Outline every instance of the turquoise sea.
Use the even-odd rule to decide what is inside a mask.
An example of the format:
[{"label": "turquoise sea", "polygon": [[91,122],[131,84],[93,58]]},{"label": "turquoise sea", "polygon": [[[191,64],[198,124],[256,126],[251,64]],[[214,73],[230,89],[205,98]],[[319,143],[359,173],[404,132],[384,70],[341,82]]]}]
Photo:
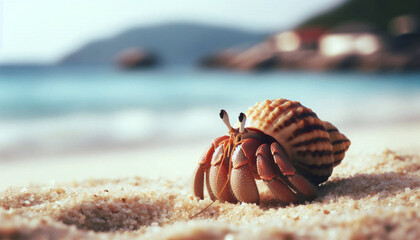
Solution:
[{"label": "turquoise sea", "polygon": [[27,153],[66,151],[76,151],[82,149],[127,145],[137,146],[194,141],[211,138],[225,132],[224,126],[218,117],[219,110],[224,107],[230,114],[232,124],[236,121],[237,115],[258,101],[276,98],[286,98],[299,101],[316,112],[320,118],[327,119],[340,127],[376,124],[388,124],[407,121],[420,121],[420,73],[382,73],[336,72],[323,73],[286,71],[252,73],[223,71],[207,71],[195,69],[177,68],[136,71],[123,71],[118,69],[95,67],[0,67],[0,157],[7,157]]}]

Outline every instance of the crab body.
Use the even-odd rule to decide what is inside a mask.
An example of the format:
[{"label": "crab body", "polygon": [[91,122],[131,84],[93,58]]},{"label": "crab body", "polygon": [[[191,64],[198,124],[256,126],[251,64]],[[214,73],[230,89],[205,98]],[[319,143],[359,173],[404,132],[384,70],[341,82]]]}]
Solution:
[{"label": "crab body", "polygon": [[[297,102],[282,99],[268,100],[257,104],[248,110],[247,115],[241,113],[239,117],[240,128],[231,128],[227,113],[222,109],[220,116],[229,129],[229,134],[215,139],[200,160],[194,178],[194,193],[198,198],[204,199],[204,183],[212,200],[216,200],[232,202],[260,203],[259,194],[255,180],[263,180],[275,197],[284,203],[308,201],[314,199],[317,194],[316,186],[328,179],[334,167],[341,163],[345,153],[350,145],[350,141],[334,127],[331,123],[320,120],[314,112]],[[249,127],[245,127],[246,116],[251,119]]]}]

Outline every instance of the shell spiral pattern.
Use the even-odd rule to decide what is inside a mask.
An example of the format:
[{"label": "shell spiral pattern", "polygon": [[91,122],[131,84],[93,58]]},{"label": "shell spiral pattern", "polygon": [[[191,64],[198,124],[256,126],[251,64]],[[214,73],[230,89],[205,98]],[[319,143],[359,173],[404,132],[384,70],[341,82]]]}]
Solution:
[{"label": "shell spiral pattern", "polygon": [[299,173],[315,184],[321,183],[327,180],[332,173],[334,167],[340,164],[344,156],[350,145],[350,141],[334,126],[328,122],[320,120],[316,114],[310,109],[300,104],[300,102],[283,99],[267,100],[258,103],[248,109],[247,114],[249,120],[249,127],[256,128],[271,136],[279,142],[286,151]]}]

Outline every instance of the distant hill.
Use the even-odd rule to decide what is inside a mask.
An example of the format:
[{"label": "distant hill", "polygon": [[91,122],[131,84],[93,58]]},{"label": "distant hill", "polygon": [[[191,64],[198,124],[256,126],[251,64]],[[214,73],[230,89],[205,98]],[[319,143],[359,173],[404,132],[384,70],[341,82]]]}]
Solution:
[{"label": "distant hill", "polygon": [[59,64],[70,64],[74,65],[83,64],[111,64],[115,60],[115,56],[121,51],[127,48],[134,47],[140,47],[157,55],[160,63],[175,65],[189,65],[194,64],[203,57],[218,51],[244,44],[246,46],[260,42],[268,36],[269,34],[248,32],[236,29],[197,24],[185,23],[173,23],[153,26],[133,28],[110,38],[93,41],[64,57]]},{"label": "distant hill", "polygon": [[309,19],[300,25],[300,27],[317,26],[329,28],[339,24],[352,21],[356,21],[373,25],[379,30],[386,31],[390,20],[397,16],[408,14],[414,14],[420,17],[420,0],[349,0],[341,5],[325,13],[320,14],[314,17]]}]

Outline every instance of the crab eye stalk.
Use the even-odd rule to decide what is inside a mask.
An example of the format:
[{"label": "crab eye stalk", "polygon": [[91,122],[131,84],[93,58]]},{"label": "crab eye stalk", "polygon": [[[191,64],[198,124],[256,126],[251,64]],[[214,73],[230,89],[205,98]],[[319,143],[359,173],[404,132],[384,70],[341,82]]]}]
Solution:
[{"label": "crab eye stalk", "polygon": [[227,113],[224,109],[222,109],[219,114],[220,117],[228,128],[229,130],[229,132],[232,128],[232,126],[231,126],[229,121],[229,117]]},{"label": "crab eye stalk", "polygon": [[239,131],[240,133],[244,133],[245,129],[246,116],[245,114],[241,112],[239,115],[238,120],[239,118],[240,126]]}]

